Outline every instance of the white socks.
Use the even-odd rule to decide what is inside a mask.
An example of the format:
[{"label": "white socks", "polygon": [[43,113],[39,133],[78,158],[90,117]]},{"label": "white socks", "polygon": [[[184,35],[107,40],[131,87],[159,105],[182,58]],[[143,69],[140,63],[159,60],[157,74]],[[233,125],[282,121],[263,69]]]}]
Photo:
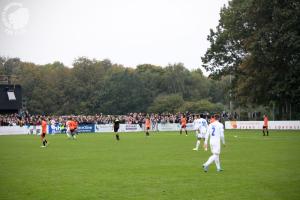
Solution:
[{"label": "white socks", "polygon": [[196,147],[197,151],[199,149],[200,141],[201,140],[197,140],[196,145],[195,149]]},{"label": "white socks", "polygon": [[217,153],[215,156],[215,163],[218,170],[220,170],[221,167],[220,166],[219,156]]}]

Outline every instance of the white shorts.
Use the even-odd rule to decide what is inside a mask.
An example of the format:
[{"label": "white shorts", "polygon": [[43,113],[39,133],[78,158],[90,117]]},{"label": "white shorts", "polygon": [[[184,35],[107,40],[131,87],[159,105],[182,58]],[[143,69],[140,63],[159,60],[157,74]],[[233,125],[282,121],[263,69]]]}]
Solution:
[{"label": "white shorts", "polygon": [[220,150],[221,150],[220,144],[210,144],[210,148],[212,153],[215,154],[220,154]]},{"label": "white shorts", "polygon": [[200,133],[202,133],[205,137],[206,132],[207,132],[205,128],[201,128],[203,129],[200,129]]},{"label": "white shorts", "polygon": [[205,135],[202,133],[198,133],[197,136],[198,139],[205,138]]}]

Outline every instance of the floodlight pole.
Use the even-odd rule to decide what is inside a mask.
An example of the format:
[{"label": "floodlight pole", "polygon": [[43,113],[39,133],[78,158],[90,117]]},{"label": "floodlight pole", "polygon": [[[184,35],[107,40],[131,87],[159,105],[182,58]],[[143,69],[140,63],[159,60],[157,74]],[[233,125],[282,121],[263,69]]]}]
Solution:
[{"label": "floodlight pole", "polygon": [[232,77],[231,72],[229,77],[230,79],[230,95],[229,93],[230,99],[229,106],[230,114],[232,114]]}]

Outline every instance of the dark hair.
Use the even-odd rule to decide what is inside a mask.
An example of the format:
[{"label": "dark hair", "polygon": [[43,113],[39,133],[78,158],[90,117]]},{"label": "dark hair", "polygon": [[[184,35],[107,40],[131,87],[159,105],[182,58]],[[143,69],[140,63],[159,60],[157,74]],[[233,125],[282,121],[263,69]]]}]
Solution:
[{"label": "dark hair", "polygon": [[204,118],[204,116],[201,112],[200,117],[203,118]]},{"label": "dark hair", "polygon": [[220,119],[220,116],[217,114],[215,114],[214,117],[217,121],[218,120]]}]

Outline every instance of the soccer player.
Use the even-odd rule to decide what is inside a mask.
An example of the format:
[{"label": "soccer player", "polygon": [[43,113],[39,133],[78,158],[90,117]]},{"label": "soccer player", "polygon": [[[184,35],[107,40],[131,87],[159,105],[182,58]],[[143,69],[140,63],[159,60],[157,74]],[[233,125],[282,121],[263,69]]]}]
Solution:
[{"label": "soccer player", "polygon": [[219,115],[215,115],[214,117],[215,121],[210,124],[209,124],[207,132],[205,137],[205,141],[204,146],[205,150],[207,149],[207,145],[209,138],[210,140],[210,147],[212,154],[209,158],[206,163],[203,164],[203,168],[206,173],[208,170],[208,166],[213,162],[215,162],[217,169],[218,172],[222,171],[220,164],[219,156],[221,151],[221,140],[224,146],[225,144],[224,132],[224,128],[223,124],[218,121],[219,119]]},{"label": "soccer player", "polygon": [[201,140],[200,135],[200,122],[199,115],[196,115],[194,121],[193,120],[194,131],[195,129],[197,139],[196,146],[193,150],[196,150],[197,151],[199,147],[200,143],[200,138]]},{"label": "soccer player", "polygon": [[71,130],[70,132],[71,127],[70,129],[72,122],[71,118],[70,116],[66,122],[66,126],[67,128],[66,133],[69,138],[71,137]]},{"label": "soccer player", "polygon": [[72,139],[76,139],[76,134],[75,136],[76,133],[76,129],[75,131],[76,127],[76,123],[75,120],[72,119],[70,122],[70,132]]},{"label": "soccer player", "polygon": [[41,133],[42,146],[40,147],[46,147],[46,146],[48,142],[46,139],[47,125],[47,123],[44,117],[42,119],[41,125],[42,123],[41,127],[42,125],[42,135]]},{"label": "soccer player", "polygon": [[119,142],[120,138],[118,132],[120,124],[120,122],[118,118],[116,117],[113,121],[113,128],[116,135],[114,136],[116,136],[116,140],[118,140]]},{"label": "soccer player", "polygon": [[77,136],[78,134],[78,120],[74,120],[74,132]]},{"label": "soccer player", "polygon": [[53,117],[52,120],[50,117],[51,130],[51,134],[55,134],[56,132],[56,123]]},{"label": "soccer player", "polygon": [[70,130],[71,122],[71,118],[68,118],[67,122],[66,120],[66,125],[67,129],[66,133],[69,138],[71,137]]},{"label": "soccer player", "polygon": [[196,114],[196,119],[194,121],[194,128],[196,132],[197,139],[196,146],[193,150],[194,150],[198,151],[199,145],[200,147],[201,139],[205,140],[205,137],[207,129],[207,121],[202,117],[204,117],[203,114],[200,114],[200,119],[198,114],[197,116]]},{"label": "soccer player", "polygon": [[263,130],[263,136],[265,136],[265,129],[268,137],[269,136],[268,127],[268,118],[266,114],[264,115]]},{"label": "soccer player", "polygon": [[149,132],[150,128],[151,125],[149,116],[147,116],[145,122],[145,126],[146,136],[149,136]]},{"label": "soccer player", "polygon": [[71,117],[70,117],[66,123],[67,127],[67,132],[66,132],[68,137],[74,139],[76,139],[75,132],[75,126],[76,126],[74,121],[73,121]]},{"label": "soccer player", "polygon": [[183,114],[180,121],[181,123],[180,135],[181,133],[182,135],[182,130],[184,130],[186,134],[187,137],[188,134],[186,128],[187,121],[185,115]]}]

